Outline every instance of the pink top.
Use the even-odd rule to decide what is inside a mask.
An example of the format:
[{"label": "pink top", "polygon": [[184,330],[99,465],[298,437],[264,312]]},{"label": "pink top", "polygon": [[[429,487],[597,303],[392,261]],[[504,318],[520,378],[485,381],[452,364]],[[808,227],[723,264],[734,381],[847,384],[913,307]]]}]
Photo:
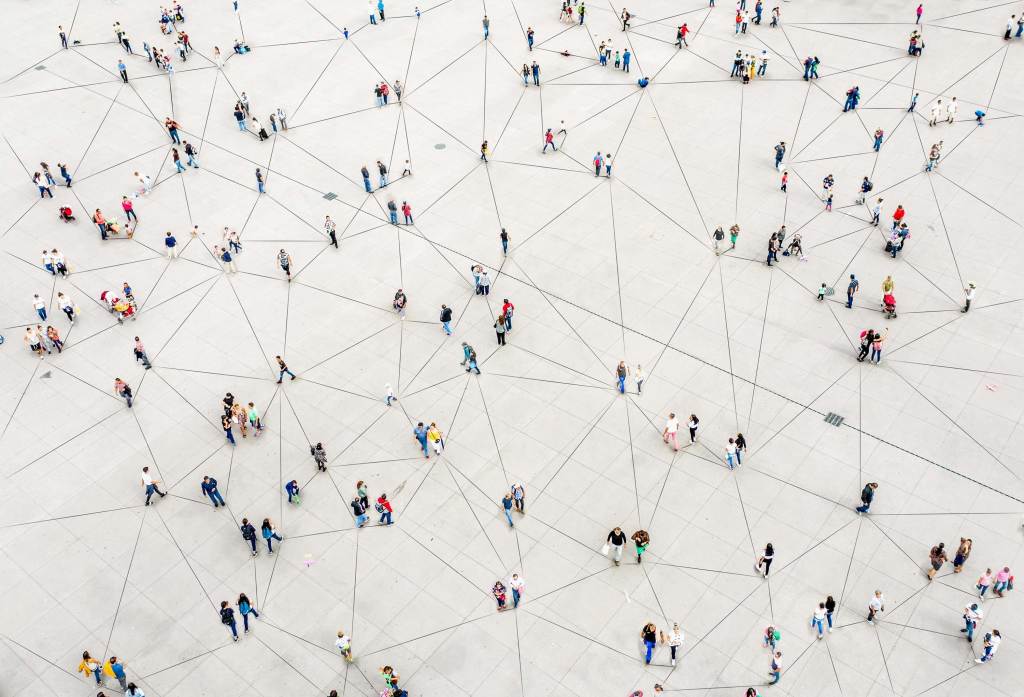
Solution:
[{"label": "pink top", "polygon": [[1009,570],[1000,570],[996,575],[996,580],[999,582],[1004,582],[1008,580],[1010,576]]},{"label": "pink top", "polygon": [[122,202],[122,208],[126,211],[132,210],[133,206],[132,202],[128,199],[123,199]]}]

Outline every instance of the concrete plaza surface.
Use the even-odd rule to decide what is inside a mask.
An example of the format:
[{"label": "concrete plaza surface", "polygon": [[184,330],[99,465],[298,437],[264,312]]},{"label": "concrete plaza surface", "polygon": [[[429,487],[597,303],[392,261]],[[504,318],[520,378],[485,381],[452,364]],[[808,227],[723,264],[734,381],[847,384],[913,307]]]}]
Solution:
[{"label": "concrete plaza surface", "polygon": [[[925,2],[922,57],[907,54],[916,3],[784,2],[778,29],[764,22],[736,35],[730,4],[636,0],[629,32],[621,32],[618,5],[588,3],[584,26],[560,22],[555,0],[434,1],[388,0],[385,21],[369,26],[367,3],[288,0],[193,0],[184,7],[194,53],[169,76],[139,55],[143,41],[175,54],[158,27],[159,2],[41,0],[8,6],[0,78],[0,372],[0,695],[94,695],[95,684],[75,671],[83,652],[120,658],[147,697],[378,694],[380,665],[394,665],[410,695],[623,697],[632,691],[733,696],[767,680],[769,656],[759,639],[769,623],[781,628],[785,673],[766,696],[1019,695],[1024,619],[1019,597],[987,598],[974,647],[963,640],[961,615],[984,568],[1023,567],[1024,469],[1021,190],[1024,43],[1001,38],[1013,6],[976,0]],[[91,211],[121,219],[120,200],[140,188],[133,171],[151,176],[154,190],[133,200],[140,222],[132,240],[101,241]],[[225,443],[219,402],[227,391],[264,413],[264,435]],[[395,525],[355,530],[349,503],[359,479],[394,502]],[[38,359],[22,343],[25,326],[38,324],[32,294],[44,297],[66,349]],[[238,130],[232,111],[243,90],[262,124],[281,106],[291,128],[264,141]],[[652,536],[642,567],[630,555],[616,568],[600,551],[613,526]],[[237,528],[242,517],[273,520],[284,539],[277,554],[252,557]],[[926,579],[929,548],[942,540],[952,553],[962,536],[975,542],[964,572]],[[648,621],[686,634],[676,668],[662,645],[645,667],[639,630]],[[236,645],[216,609],[245,591],[262,615]],[[674,453],[660,437],[668,413],[700,416],[698,442]],[[200,167],[176,174],[163,121],[172,116],[198,151]],[[768,236],[782,225],[802,236],[806,257],[765,266]],[[39,162],[66,163],[75,183],[42,200],[31,180]],[[526,580],[525,602],[514,612],[496,613],[490,586],[516,572]],[[127,280],[142,311],[120,326],[98,299]],[[728,76],[735,51],[769,56],[767,75],[744,85]],[[895,205],[903,204],[911,235],[897,259],[882,250]],[[434,420],[445,434],[444,456],[423,459],[411,430]],[[809,616],[828,594],[839,602],[836,631],[817,642]],[[225,273],[214,252],[226,225],[241,233],[238,273]],[[888,328],[880,364],[855,361],[859,332]],[[527,510],[508,528],[499,501],[514,481],[526,486]],[[884,200],[880,228],[854,199],[865,175]],[[633,53],[630,74],[596,63],[597,44]],[[641,394],[614,389],[618,361],[647,374]],[[517,308],[506,346],[498,347],[492,327],[505,297]],[[139,470],[148,465],[169,495],[145,508]],[[72,274],[53,278],[39,263],[43,247],[64,252]],[[750,445],[740,469],[726,469],[725,442],[740,431]],[[372,89],[381,81],[404,83],[403,101],[377,108]],[[995,661],[979,666],[981,636],[995,628],[1005,637]],[[740,224],[737,248],[716,256],[711,233]],[[927,125],[932,102],[961,104],[953,124]],[[228,506],[215,510],[199,491],[203,475],[216,477]],[[388,225],[387,202],[410,202],[414,225]],[[878,311],[885,276],[894,279],[898,319]],[[494,279],[489,296],[475,295],[470,267],[479,262]],[[333,645],[339,628],[353,636],[355,662],[347,666]],[[788,194],[781,192],[773,147],[787,141]],[[880,483],[869,516],[852,510],[867,481]],[[874,627],[865,622],[873,590],[885,592],[886,610]],[[768,541],[777,551],[768,581],[752,565]],[[461,341],[476,347],[482,376],[463,372]],[[328,471],[318,474],[307,448],[319,440],[328,449]],[[111,391],[118,375],[136,390],[132,410]],[[59,291],[82,309],[72,328],[56,303]],[[278,385],[273,357],[281,354],[299,379]],[[593,177],[594,153],[612,153],[612,176]],[[537,61],[542,86],[523,86],[521,66]],[[147,372],[131,355],[137,334],[155,366]],[[833,174],[835,210],[825,212],[820,183]],[[944,141],[939,168],[924,173],[927,149]],[[442,302],[455,311],[451,338],[437,322]],[[803,81],[803,59],[820,57],[819,80]],[[852,310],[843,304],[849,273],[861,280]],[[114,21],[130,33],[133,57],[115,43]],[[377,159],[388,165],[394,182],[377,192]],[[282,247],[294,258],[291,284],[276,263]],[[410,298],[404,320],[390,308],[397,288]],[[282,486],[296,478],[303,502],[289,506]],[[328,246],[323,216],[336,220],[340,248]],[[561,130],[555,152],[541,153],[545,129]],[[846,91],[860,86],[858,110],[841,113]],[[165,232],[179,239],[180,258],[165,258]],[[675,48],[676,26],[686,21],[689,48]],[[970,313],[960,312],[968,283],[978,286]],[[75,224],[57,220],[59,204],[74,209]],[[231,43],[244,37],[252,52],[233,56]],[[361,166],[369,167],[375,192],[364,192]],[[266,194],[256,192],[255,168],[266,173]],[[57,24],[78,44],[60,49]],[[498,240],[503,226],[512,237],[507,257]],[[886,133],[879,153],[871,148],[876,127]],[[386,383],[400,400],[385,406]],[[815,300],[822,282],[836,294]]]}]

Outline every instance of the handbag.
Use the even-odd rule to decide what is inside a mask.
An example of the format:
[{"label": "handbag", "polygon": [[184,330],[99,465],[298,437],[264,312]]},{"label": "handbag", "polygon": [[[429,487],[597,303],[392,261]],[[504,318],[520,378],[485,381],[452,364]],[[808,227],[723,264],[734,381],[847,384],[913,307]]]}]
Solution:
[{"label": "handbag", "polygon": [[601,549],[601,554],[605,556],[607,556],[610,550],[610,545],[606,542]]}]

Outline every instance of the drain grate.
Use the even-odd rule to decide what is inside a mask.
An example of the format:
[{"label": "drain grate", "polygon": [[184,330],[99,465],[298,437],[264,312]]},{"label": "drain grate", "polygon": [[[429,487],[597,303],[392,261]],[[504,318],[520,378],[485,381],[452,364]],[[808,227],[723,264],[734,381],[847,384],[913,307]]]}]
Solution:
[{"label": "drain grate", "polygon": [[337,194],[333,192],[328,192],[323,195],[324,200],[325,199],[331,201],[331,200],[335,200],[337,198]]},{"label": "drain grate", "polygon": [[434,145],[435,150],[441,150],[446,149],[447,145],[443,143],[439,143]]},{"label": "drain grate", "polygon": [[830,412],[825,416],[824,420],[828,423],[838,428],[844,422],[845,418],[835,413]]},{"label": "drain grate", "polygon": [[34,70],[39,71],[45,70],[47,69],[45,65],[38,65],[36,66],[35,66]]}]

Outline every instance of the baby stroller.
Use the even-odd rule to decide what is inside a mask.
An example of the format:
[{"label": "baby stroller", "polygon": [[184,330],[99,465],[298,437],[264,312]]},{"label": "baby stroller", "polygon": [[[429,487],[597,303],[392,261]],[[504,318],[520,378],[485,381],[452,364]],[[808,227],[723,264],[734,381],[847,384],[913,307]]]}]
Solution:
[{"label": "baby stroller", "polygon": [[894,296],[890,293],[886,293],[883,297],[882,307],[887,319],[892,319],[897,317],[896,310],[896,302]]},{"label": "baby stroller", "polygon": [[62,206],[59,210],[59,216],[62,221],[66,223],[76,220],[76,219],[71,208],[66,206]]}]

